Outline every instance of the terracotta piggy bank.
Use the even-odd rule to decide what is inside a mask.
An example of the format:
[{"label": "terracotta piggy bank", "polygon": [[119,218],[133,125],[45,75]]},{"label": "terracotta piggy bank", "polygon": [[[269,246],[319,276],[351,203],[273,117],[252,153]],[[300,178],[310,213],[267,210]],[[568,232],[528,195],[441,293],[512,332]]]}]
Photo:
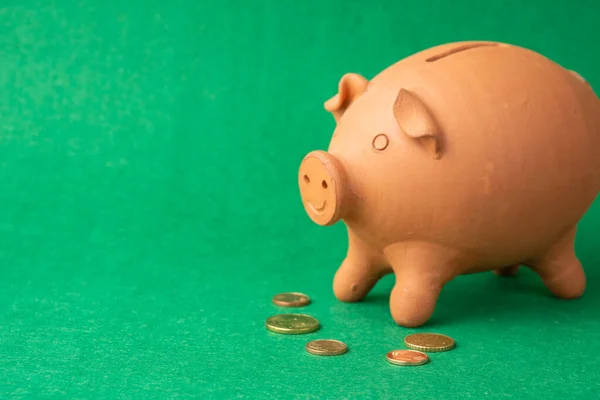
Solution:
[{"label": "terracotta piggy bank", "polygon": [[332,289],[340,301],[359,301],[385,273],[394,273],[397,279],[390,298],[390,311],[397,324],[412,328],[424,324],[431,316],[442,287],[457,275],[494,270],[501,275],[513,275],[521,264],[535,270],[552,294],[564,299],[580,297],[585,290],[585,274],[573,248],[577,224],[600,190],[600,101],[583,77],[526,48],[495,42],[458,42],[434,47],[401,60],[369,80],[357,74],[346,74],[340,79],[338,93],[324,104],[337,122],[328,151],[314,151],[305,156],[299,168],[298,183],[305,210],[315,223],[328,226],[342,220],[347,227],[349,242],[347,255],[335,276]]}]

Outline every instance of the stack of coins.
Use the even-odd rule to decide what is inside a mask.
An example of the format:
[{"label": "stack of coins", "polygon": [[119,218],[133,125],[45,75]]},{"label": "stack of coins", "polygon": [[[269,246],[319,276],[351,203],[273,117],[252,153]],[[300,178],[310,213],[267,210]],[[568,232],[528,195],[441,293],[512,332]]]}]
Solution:
[{"label": "stack of coins", "polygon": [[[436,353],[451,350],[456,346],[453,339],[445,335],[434,333],[418,333],[405,336],[404,343],[408,349],[401,349],[389,351],[386,355],[387,361],[393,365],[410,366],[423,365],[429,363],[429,357],[426,352]],[[296,335],[313,333],[321,327],[319,321],[314,317],[304,314],[288,313],[290,314],[280,314],[269,317],[266,321],[266,327],[269,331],[280,334]],[[305,350],[311,354],[321,356],[332,356],[345,354],[348,350],[347,345],[341,341],[330,339],[320,339],[308,342],[305,346]],[[293,292],[276,294],[271,301],[277,306],[290,308],[307,306],[311,302],[309,297],[303,293]]]}]

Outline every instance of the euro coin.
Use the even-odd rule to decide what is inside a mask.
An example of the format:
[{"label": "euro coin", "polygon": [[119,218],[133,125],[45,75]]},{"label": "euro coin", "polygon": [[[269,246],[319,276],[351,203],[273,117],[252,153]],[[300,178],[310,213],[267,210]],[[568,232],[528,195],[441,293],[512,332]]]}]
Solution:
[{"label": "euro coin", "polygon": [[311,316],[300,314],[282,314],[269,317],[266,321],[266,328],[273,332],[283,334],[305,334],[313,332],[319,329],[320,325],[318,320]]},{"label": "euro coin", "polygon": [[419,351],[409,350],[395,350],[387,353],[386,357],[387,361],[395,365],[411,366],[415,366],[422,365],[428,362],[429,358],[426,354]]},{"label": "euro coin", "polygon": [[310,298],[306,295],[302,293],[294,292],[290,292],[288,293],[283,293],[275,295],[272,300],[275,305],[285,307],[301,307],[310,304]]},{"label": "euro coin", "polygon": [[331,356],[344,354],[347,350],[347,345],[340,341],[327,339],[321,340],[315,340],[307,343],[305,347],[307,352],[315,355],[326,356]]},{"label": "euro coin", "polygon": [[454,348],[455,344],[453,339],[445,335],[430,333],[420,333],[418,334],[412,334],[407,336],[404,340],[406,346],[411,349],[420,351],[431,352],[441,352],[450,350]]}]

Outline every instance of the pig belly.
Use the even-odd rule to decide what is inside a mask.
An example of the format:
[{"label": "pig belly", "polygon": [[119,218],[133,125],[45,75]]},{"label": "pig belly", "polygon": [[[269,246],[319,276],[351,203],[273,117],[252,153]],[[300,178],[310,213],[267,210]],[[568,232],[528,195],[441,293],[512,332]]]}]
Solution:
[{"label": "pig belly", "polygon": [[[593,199],[593,196],[588,196],[586,200],[575,199],[561,209],[551,204],[552,198],[547,198],[544,202],[534,198],[503,199],[509,204],[515,204],[509,212],[501,205],[491,205],[486,211],[484,206],[476,215],[481,216],[477,219],[452,220],[447,226],[440,226],[429,232],[429,242],[438,243],[464,254],[466,259],[472,261],[465,265],[465,273],[474,273],[526,262],[541,257],[567,234],[574,229]],[[529,203],[531,207],[522,207],[523,202]],[[457,211],[455,215],[470,215]]]}]

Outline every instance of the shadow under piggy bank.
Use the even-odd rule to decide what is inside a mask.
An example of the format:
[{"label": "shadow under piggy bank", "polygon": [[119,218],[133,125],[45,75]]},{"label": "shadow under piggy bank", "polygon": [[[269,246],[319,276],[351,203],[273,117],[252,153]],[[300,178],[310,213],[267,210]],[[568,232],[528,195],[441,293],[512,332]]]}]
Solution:
[{"label": "shadow under piggy bank", "polygon": [[[516,276],[508,277],[499,277],[490,272],[457,277],[445,286],[441,294],[432,317],[422,328],[430,329],[459,324],[489,321],[501,321],[507,324],[533,323],[542,321],[557,322],[577,318],[600,321],[600,315],[597,311],[600,304],[600,268],[589,268],[586,291],[581,298],[570,300],[559,299],[549,292],[535,273],[522,266]],[[393,276],[386,276],[363,301],[366,311],[376,308],[389,313],[389,300],[394,281]]]}]

